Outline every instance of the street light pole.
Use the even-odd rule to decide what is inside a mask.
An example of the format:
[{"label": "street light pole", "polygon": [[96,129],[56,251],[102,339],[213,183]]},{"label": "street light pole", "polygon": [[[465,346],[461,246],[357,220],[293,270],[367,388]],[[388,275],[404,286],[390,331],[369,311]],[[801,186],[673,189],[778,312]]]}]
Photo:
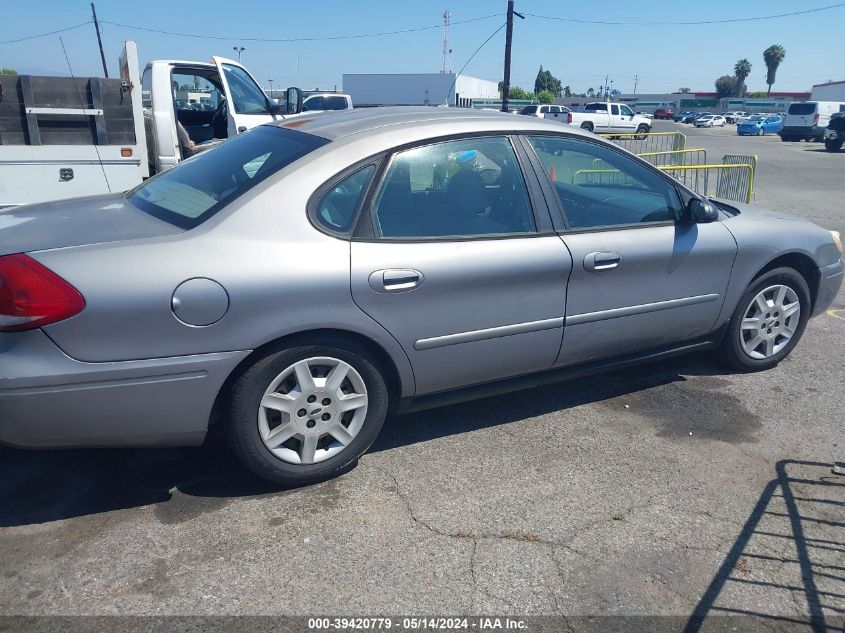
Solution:
[{"label": "street light pole", "polygon": [[269,87],[270,97],[273,98],[273,87],[272,89],[273,83],[273,79],[268,79]]},{"label": "street light pole", "polygon": [[236,46],[232,48],[238,53],[238,61],[240,64],[241,60],[241,55],[242,53],[245,49],[245,47],[240,46]]}]

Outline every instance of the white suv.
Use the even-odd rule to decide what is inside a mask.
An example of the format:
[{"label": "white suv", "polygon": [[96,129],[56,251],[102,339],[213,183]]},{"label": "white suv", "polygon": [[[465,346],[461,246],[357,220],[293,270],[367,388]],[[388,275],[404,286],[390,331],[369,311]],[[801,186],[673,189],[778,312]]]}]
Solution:
[{"label": "white suv", "polygon": [[570,109],[564,106],[544,104],[538,104],[536,105],[529,105],[522,108],[519,112],[519,114],[541,118],[545,118],[545,114],[561,114],[570,112]]}]

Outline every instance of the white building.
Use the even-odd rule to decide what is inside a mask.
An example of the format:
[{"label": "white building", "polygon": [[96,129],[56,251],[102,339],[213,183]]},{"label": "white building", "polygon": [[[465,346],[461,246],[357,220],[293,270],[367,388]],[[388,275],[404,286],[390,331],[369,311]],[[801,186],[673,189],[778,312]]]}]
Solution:
[{"label": "white building", "polygon": [[415,74],[343,74],[343,92],[350,95],[356,107],[400,105],[440,105],[444,104],[470,106],[472,99],[498,99],[498,83],[465,75],[456,75],[452,73],[417,73]]},{"label": "white building", "polygon": [[820,101],[845,102],[845,81],[837,81],[814,85],[811,94],[811,101]]}]

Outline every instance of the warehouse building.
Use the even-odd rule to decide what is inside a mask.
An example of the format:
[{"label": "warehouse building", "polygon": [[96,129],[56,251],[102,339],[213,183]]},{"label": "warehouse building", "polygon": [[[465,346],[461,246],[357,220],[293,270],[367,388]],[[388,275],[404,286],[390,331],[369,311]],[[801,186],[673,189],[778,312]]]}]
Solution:
[{"label": "warehouse building", "polygon": [[821,84],[817,84],[812,87],[811,99],[815,101],[845,102],[845,81],[835,81]]},{"label": "warehouse building", "polygon": [[497,82],[482,79],[465,75],[456,75],[452,73],[399,73],[397,74],[343,74],[343,92],[350,95],[355,107],[365,107],[399,105],[428,105],[433,106],[444,105],[470,107],[473,99],[495,99],[499,96]]}]

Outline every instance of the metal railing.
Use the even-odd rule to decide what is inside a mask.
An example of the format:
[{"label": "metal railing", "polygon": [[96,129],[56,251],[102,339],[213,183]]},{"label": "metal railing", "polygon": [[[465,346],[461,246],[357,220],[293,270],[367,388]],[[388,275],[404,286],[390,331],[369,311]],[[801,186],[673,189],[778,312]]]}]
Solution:
[{"label": "metal railing", "polygon": [[[638,153],[637,155],[656,167],[666,166],[683,166],[707,164],[707,154],[705,149],[698,149],[687,149],[653,152]],[[732,163],[741,162],[743,161],[730,161]]]},{"label": "metal railing", "polygon": [[740,202],[751,203],[753,196],[754,165],[750,164],[722,164],[716,165],[662,166],[658,168],[665,171],[687,187],[699,194],[717,197]]},{"label": "metal railing", "polygon": [[640,153],[682,150],[686,148],[686,136],[678,131],[668,132],[630,133],[604,133],[598,134],[634,153]]}]

